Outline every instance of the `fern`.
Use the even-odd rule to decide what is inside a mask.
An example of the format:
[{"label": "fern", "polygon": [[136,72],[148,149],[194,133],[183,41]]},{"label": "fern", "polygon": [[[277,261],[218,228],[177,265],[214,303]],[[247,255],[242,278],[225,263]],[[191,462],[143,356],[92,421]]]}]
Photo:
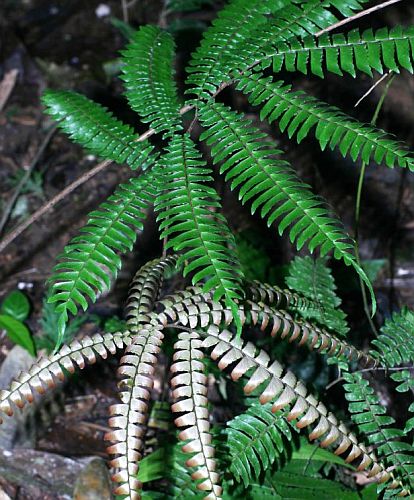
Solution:
[{"label": "fern", "polygon": [[354,162],[360,157],[364,163],[369,163],[372,158],[377,164],[385,163],[389,168],[397,165],[414,170],[414,158],[401,144],[385,136],[384,132],[376,129],[369,125],[363,124],[341,112],[338,108],[330,106],[301,91],[291,92],[291,85],[285,86],[281,81],[273,82],[271,78],[262,78],[258,75],[251,75],[241,79],[237,88],[248,94],[250,102],[254,105],[264,105],[260,113],[261,120],[265,119],[270,123],[277,121],[282,132],[286,131],[290,138],[296,136],[298,144],[313,131],[323,151],[328,145],[332,150],[337,146],[344,157],[349,154]]},{"label": "fern", "polygon": [[[174,399],[173,411],[178,413],[175,423],[181,429],[180,438],[185,441],[184,451],[193,454],[187,462],[198,489],[208,494],[203,498],[219,498],[221,490],[210,433],[207,406],[207,380],[202,361],[204,349],[208,351],[220,370],[228,370],[233,380],[245,379],[245,394],[255,394],[261,404],[269,404],[272,412],[282,411],[281,415],[299,429],[310,428],[309,440],[317,440],[319,446],[332,448],[337,455],[345,455],[346,463],[354,463],[358,470],[365,470],[380,483],[386,482],[388,488],[395,489],[401,484],[395,480],[390,483],[391,475],[378,460],[374,454],[370,453],[318,399],[311,395],[295,375],[250,342],[243,341],[222,326],[234,324],[233,312],[224,304],[212,301],[212,292],[203,292],[200,288],[192,287],[155,302],[164,273],[175,262],[175,258],[168,258],[143,267],[135,276],[127,306],[128,315],[127,330],[122,333],[95,336],[62,348],[60,352],[41,360],[13,383],[10,389],[0,394],[0,412],[11,415],[14,411],[14,405],[21,407],[28,401],[33,401],[33,391],[43,392],[47,387],[53,387],[56,378],[63,378],[65,370],[71,372],[116,351],[117,347],[127,346],[119,367],[121,403],[111,406],[109,424],[112,429],[105,437],[112,442],[107,451],[112,455],[113,479],[117,486],[115,492],[134,500],[138,498],[141,485],[138,467],[143,451],[145,424],[149,409],[150,392],[154,378],[155,366],[162,342],[164,329],[171,326],[181,332],[175,346],[171,385]],[[266,443],[269,463],[274,460],[266,438],[267,430],[263,425],[261,435],[246,452],[245,466],[258,470],[266,463],[266,456],[260,456],[262,466],[255,461],[260,445]],[[236,427],[254,438],[258,435],[252,430],[247,431],[243,421]],[[254,418],[260,418],[264,424],[273,421],[258,410]],[[269,324],[264,304],[254,306],[263,312],[263,322]],[[250,308],[252,321],[258,314],[247,300],[243,307]],[[286,332],[286,325],[279,324],[279,328]],[[246,311],[239,317],[247,319]],[[295,329],[300,327],[290,320]],[[280,310],[282,318],[287,314]]]},{"label": "fern", "polygon": [[274,45],[275,41],[281,41],[288,40],[294,37],[304,37],[315,34],[321,30],[335,24],[339,20],[329,9],[334,6],[343,16],[349,16],[361,9],[366,0],[346,3],[328,0],[307,0],[306,2],[298,0],[272,3],[273,16],[265,24],[261,24],[253,31],[249,31],[243,43],[238,43],[237,51],[233,51],[228,56],[222,55],[219,62],[223,72],[222,79],[236,78],[241,74],[248,73],[251,68],[260,67],[263,58]]},{"label": "fern", "polygon": [[230,469],[236,480],[242,479],[246,487],[250,484],[252,476],[258,477],[261,472],[267,470],[286,449],[286,441],[291,439],[291,431],[285,420],[280,414],[275,414],[270,411],[271,405],[262,405],[254,404],[246,412],[227,423],[228,447],[230,452]]},{"label": "fern", "polygon": [[154,26],[143,26],[136,32],[127,50],[123,52],[124,64],[122,68],[124,81],[126,86],[126,94],[131,108],[139,114],[143,122],[150,123],[153,129],[158,132],[168,131],[168,135],[182,128],[172,69],[174,52],[174,42],[170,34]]},{"label": "fern", "polygon": [[[404,482],[412,487],[414,484],[414,448],[410,445],[399,440],[405,435],[402,430],[390,427],[395,422],[393,418],[386,415],[386,410],[375,394],[373,389],[369,385],[368,381],[363,378],[361,373],[349,373],[345,371],[342,376],[347,383],[344,386],[346,399],[350,401],[349,410],[352,414],[352,418],[369,443],[375,446],[376,452],[383,457],[388,464],[396,468],[396,471],[399,477],[404,478]],[[401,496],[407,495],[409,490],[401,482],[396,492]]]},{"label": "fern", "polygon": [[219,475],[216,471],[216,462],[214,456],[214,449],[211,445],[211,439],[208,408],[207,389],[207,378],[204,372],[204,367],[202,360],[204,356],[201,350],[202,341],[197,333],[182,332],[178,336],[178,340],[175,345],[175,361],[170,370],[174,376],[171,381],[173,392],[172,396],[175,401],[171,408],[173,412],[181,414],[175,421],[176,426],[183,429],[179,434],[179,439],[185,442],[182,451],[193,454],[186,462],[187,466],[196,468],[191,477],[198,482],[198,488],[209,492],[208,498],[217,499],[221,496],[222,489],[219,483]]},{"label": "fern", "polygon": [[412,63],[414,55],[413,43],[414,35],[414,29],[410,27],[405,29],[398,27],[389,30],[385,28],[381,28],[374,33],[371,29],[365,31],[361,34],[358,29],[351,31],[347,34],[324,34],[317,39],[313,37],[307,37],[302,39],[294,38],[274,45],[274,52],[263,56],[262,67],[266,65],[266,61],[272,61],[273,72],[279,72],[283,67],[288,71],[299,71],[305,74],[310,73],[323,78],[324,70],[341,75],[346,72],[355,78],[357,70],[372,76],[372,70],[382,73],[386,70],[399,73],[401,67],[412,73],[413,71]]},{"label": "fern", "polygon": [[[218,82],[224,82],[239,72],[243,72],[259,63],[258,59],[263,58],[269,49],[269,40],[281,40],[295,36],[311,34],[334,23],[338,19],[327,9],[333,6],[346,16],[361,8],[362,1],[352,1],[348,6],[344,6],[342,2],[314,0],[303,2],[296,0],[259,1],[243,0],[237,0],[230,3],[221,11],[211,27],[207,30],[199,47],[195,52],[187,70],[190,75],[186,82],[193,86],[189,92],[203,98],[213,96],[220,88]],[[276,19],[266,18],[268,14],[273,14]]]},{"label": "fern", "polygon": [[251,123],[233,111],[219,103],[209,104],[200,105],[200,121],[209,129],[200,136],[210,145],[213,144],[211,151],[215,163],[226,160],[221,166],[220,173],[226,173],[226,180],[231,180],[231,188],[239,188],[239,198],[243,204],[252,199],[252,214],[260,207],[262,218],[266,218],[269,226],[280,217],[278,226],[280,235],[291,225],[290,238],[299,250],[306,242],[311,253],[319,246],[322,256],[333,249],[335,257],[344,261],[346,265],[352,265],[370,289],[374,305],[375,301],[370,283],[364,272],[357,263],[352,252],[353,245],[340,223],[330,216],[320,199],[313,195],[308,186],[299,180],[286,161],[273,159],[273,155],[279,155],[281,152],[262,140],[267,136],[253,127]]},{"label": "fern", "polygon": [[[174,80],[175,46],[171,34],[154,26],[141,26],[123,56],[123,74],[128,102],[150,128],[140,137],[101,106],[71,92],[48,92],[44,99],[50,113],[73,139],[101,157],[148,171],[121,187],[91,215],[83,230],[66,246],[52,277],[52,301],[58,314],[58,345],[62,341],[70,313],[75,315],[108,290],[121,265],[121,255],[132,249],[148,208],[154,205],[165,250],[179,253],[147,264],[134,276],[126,305],[124,331],[74,341],[49,357],[42,358],[0,395],[0,413],[9,415],[69,373],[125,347],[120,363],[119,402],[111,407],[108,438],[116,493],[132,500],[140,498],[144,472],[138,468],[145,451],[145,433],[157,360],[166,330],[178,332],[172,363],[171,396],[189,473],[174,450],[170,470],[177,471],[175,482],[167,471],[162,481],[169,481],[171,497],[220,498],[239,496],[263,498],[271,492],[277,498],[337,495],[355,499],[355,494],[319,475],[315,469],[309,475],[298,469],[296,456],[285,470],[272,470],[290,435],[290,427],[309,430],[309,440],[344,457],[346,462],[376,481],[383,496],[411,496],[414,463],[411,445],[385,412],[373,390],[359,372],[349,373],[348,366],[375,368],[404,368],[392,374],[400,392],[412,391],[413,338],[414,316],[408,309],[388,321],[368,354],[336,336],[347,332],[330,272],[324,266],[327,253],[354,268],[370,289],[375,310],[374,292],[354,253],[354,243],[323,200],[312,193],[265,135],[240,113],[215,101],[218,94],[233,83],[249,97],[251,104],[263,106],[261,118],[273,122],[300,142],[313,131],[322,149],[338,147],[343,156],[413,169],[413,158],[403,146],[372,127],[360,123],[332,107],[262,74],[267,69],[309,72],[322,77],[326,71],[352,74],[413,69],[414,27],[329,35],[324,32],[342,16],[349,16],[363,8],[366,0],[230,0],[206,32],[187,69],[188,92],[195,98],[180,105]],[[287,232],[296,248],[320,253],[321,259],[297,258],[287,283],[301,294],[260,283],[246,283],[237,257],[235,240],[221,209],[220,197],[212,186],[212,169],[198,151],[198,141],[209,145],[212,158],[232,190],[237,190],[240,202],[271,225],[276,223],[280,235]],[[369,449],[281,362],[244,337],[244,331],[257,327],[269,336],[258,343],[293,342],[317,352],[342,366],[352,417]],[[231,462],[225,473],[210,427],[207,375],[212,363],[203,363],[207,351],[226,379],[244,382],[244,392],[260,402],[232,422],[227,431]],[[191,276],[193,285],[163,297],[163,280],[176,263],[185,278]],[[199,8],[200,0],[172,0],[165,3],[164,16],[176,9]],[[159,133],[157,153],[146,139]],[[194,109],[190,126],[180,116]],[[154,455],[155,471],[159,479],[163,469]],[[204,129],[196,144],[196,135],[198,122]],[[326,330],[306,319],[310,318],[334,331]],[[405,432],[413,430],[412,419],[407,422]],[[160,497],[154,490],[143,497]],[[306,321],[295,318],[300,312]]]},{"label": "fern", "polygon": [[[236,54],[246,38],[258,27],[266,23],[265,14],[271,13],[272,0],[234,0],[219,12],[218,16],[211,27],[206,31],[198,49],[194,53],[187,69],[188,76],[187,83],[192,86],[188,92],[203,98],[215,93],[220,83],[226,79],[228,69],[226,65],[222,63],[222,59],[226,60]],[[277,0],[277,5],[287,4],[285,0]]]},{"label": "fern", "polygon": [[339,308],[341,301],[336,294],[336,286],[330,270],[327,266],[327,259],[313,259],[309,257],[296,257],[291,263],[289,267],[289,275],[286,280],[287,286],[292,290],[301,294],[316,304],[316,308],[312,307],[298,308],[300,315],[307,319],[313,319],[325,326],[329,329],[342,335],[346,335],[349,330],[344,312]]},{"label": "fern", "polygon": [[386,320],[385,324],[381,329],[381,335],[371,343],[376,347],[371,352],[375,357],[379,357],[384,364],[389,367],[394,367],[405,363],[414,364],[414,338],[413,334],[414,328],[414,313],[406,307],[399,313],[394,313],[391,319]]},{"label": "fern", "polygon": [[166,248],[172,248],[176,251],[184,251],[179,258],[179,264],[189,261],[185,268],[185,275],[193,271],[197,271],[192,278],[193,284],[205,279],[204,290],[208,291],[214,289],[215,300],[225,296],[228,303],[233,304],[235,299],[242,297],[241,280],[242,274],[234,253],[227,245],[235,244],[224,217],[219,213],[213,213],[210,209],[220,209],[219,199],[216,191],[205,183],[212,180],[209,170],[201,159],[188,135],[182,136],[177,135],[172,140],[167,154],[161,159],[162,167],[160,189],[156,202],[156,207],[162,238],[170,238]]},{"label": "fern", "polygon": [[124,253],[131,250],[136,239],[136,230],[142,230],[143,226],[142,222],[146,215],[146,211],[154,196],[153,178],[150,172],[138,178],[131,179],[128,184],[120,185],[111,197],[101,205],[99,209],[90,213],[88,223],[81,230],[80,234],[71,240],[70,244],[66,246],[64,252],[58,257],[60,261],[54,268],[54,273],[50,279],[52,287],[52,294],[48,302],[56,304],[56,311],[59,315],[57,344],[60,345],[64,335],[69,312],[76,315],[80,306],[84,311],[88,306],[87,298],[95,302],[98,296],[110,287],[110,276],[116,277],[118,271],[121,267],[121,260],[117,252]]},{"label": "fern", "polygon": [[59,122],[59,126],[75,141],[79,143],[93,153],[121,164],[125,162],[133,169],[141,168],[145,169],[154,162],[154,157],[150,155],[154,148],[146,141],[137,141],[137,136],[132,128],[116,119],[102,106],[75,92],[63,91],[54,91],[48,90],[43,97],[43,102],[47,106],[46,110],[53,118]]}]

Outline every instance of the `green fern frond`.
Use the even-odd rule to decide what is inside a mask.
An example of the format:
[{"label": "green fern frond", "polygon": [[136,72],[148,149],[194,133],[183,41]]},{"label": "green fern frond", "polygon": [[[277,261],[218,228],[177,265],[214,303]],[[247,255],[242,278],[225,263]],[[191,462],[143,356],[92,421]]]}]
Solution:
[{"label": "green fern frond", "polygon": [[251,482],[254,477],[258,477],[262,471],[266,470],[286,451],[286,441],[291,440],[291,429],[280,413],[272,413],[270,404],[263,405],[253,404],[247,411],[227,423],[226,433],[228,437],[227,444],[230,456],[230,470],[238,482],[242,480],[246,488]]},{"label": "green fern frond", "polygon": [[391,427],[395,422],[393,418],[386,415],[386,409],[380,402],[373,389],[359,372],[351,373],[345,371],[342,375],[346,382],[344,386],[346,399],[350,402],[349,409],[353,420],[369,444],[375,446],[376,453],[383,458],[386,464],[393,467],[393,472],[400,484],[396,491],[399,496],[407,496],[409,492],[404,485],[414,485],[414,448],[400,439],[404,437],[404,431]]},{"label": "green fern frond", "polygon": [[258,66],[266,67],[270,64],[268,60],[263,61],[267,53],[272,52],[275,42],[281,42],[296,37],[302,38],[307,36],[313,35],[337,22],[338,18],[329,10],[333,8],[346,17],[350,16],[363,8],[362,4],[367,2],[367,0],[347,2],[326,0],[309,0],[305,2],[299,1],[281,2],[274,4],[274,14],[266,24],[261,25],[252,32],[249,38],[245,40],[231,56],[221,60],[221,65],[227,69],[227,78],[236,77],[246,72],[253,67]]},{"label": "green fern frond", "polygon": [[391,318],[386,320],[385,324],[381,329],[381,334],[372,343],[376,348],[370,351],[372,355],[378,358],[388,367],[394,367],[405,363],[414,364],[414,313],[406,307],[398,313],[394,313]]},{"label": "green fern frond", "polygon": [[341,75],[345,72],[355,77],[358,70],[372,77],[372,70],[382,73],[386,70],[399,73],[401,67],[412,73],[414,56],[414,27],[395,27],[390,30],[386,28],[381,28],[374,33],[370,28],[361,34],[358,29],[353,30],[346,34],[324,34],[319,37],[294,38],[275,44],[273,50],[263,57],[261,67],[268,65],[271,59],[274,72],[280,72],[283,67],[288,71],[299,71],[305,74],[311,73],[320,77],[324,78],[324,70]]},{"label": "green fern frond", "polygon": [[[312,462],[301,460],[292,460],[281,470],[275,472],[269,471],[266,473],[262,481],[253,482],[241,498],[246,498],[248,493],[248,500],[308,500],[312,499],[325,500],[330,500],[334,499],[343,500],[361,500],[360,493],[347,488],[339,482],[324,478],[312,471]],[[368,496],[365,498],[378,498]]]},{"label": "green fern frond", "polygon": [[[188,93],[194,94],[201,98],[208,98],[217,91],[220,84],[228,78],[229,69],[226,63],[243,46],[243,42],[252,34],[257,27],[267,22],[265,14],[269,14],[274,6],[274,0],[232,0],[221,10],[209,29],[205,33],[199,46],[193,54],[187,69],[188,77],[186,82],[192,86]],[[286,4],[284,0],[278,0],[278,4]]]},{"label": "green fern frond", "polygon": [[341,300],[336,293],[336,286],[331,271],[327,265],[327,258],[321,258],[313,259],[310,257],[301,257],[297,256],[289,265],[289,275],[286,279],[287,286],[294,291],[301,294],[318,306],[316,307],[306,307],[298,309],[299,314],[306,319],[311,319],[315,320],[320,324],[339,334],[344,335],[350,330],[347,325],[345,313],[339,308],[341,304]]},{"label": "green fern frond", "polygon": [[226,173],[226,180],[231,180],[231,189],[239,188],[239,198],[243,204],[252,199],[252,213],[261,208],[261,217],[266,218],[269,226],[279,218],[278,228],[281,235],[290,225],[290,240],[300,250],[306,243],[311,253],[319,246],[322,257],[333,249],[335,258],[343,260],[346,265],[352,265],[367,285],[371,293],[373,308],[375,310],[375,298],[369,280],[353,255],[353,243],[337,219],[333,218],[325,207],[323,201],[314,195],[306,184],[301,181],[285,161],[273,158],[281,152],[262,140],[267,136],[258,130],[244,117],[221,104],[209,102],[199,106],[200,122],[208,129],[201,136],[209,145],[213,144],[211,151],[215,163],[224,161],[220,168],[220,173]]},{"label": "green fern frond", "polygon": [[287,132],[290,138],[296,135],[298,144],[313,131],[323,151],[328,145],[332,150],[337,146],[344,157],[349,154],[354,162],[361,156],[362,161],[368,164],[372,158],[378,165],[384,163],[391,168],[396,165],[414,170],[414,158],[404,145],[387,137],[386,133],[367,124],[363,124],[347,115],[337,108],[329,105],[301,91],[292,91],[290,85],[286,85],[281,81],[273,82],[272,77],[262,78],[256,74],[241,78],[237,88],[247,94],[252,105],[261,105],[260,118],[271,123],[276,120],[282,132]]},{"label": "green fern frond", "polygon": [[138,230],[142,230],[147,208],[152,202],[155,195],[153,174],[149,172],[139,177],[130,179],[128,184],[120,185],[113,194],[98,209],[90,213],[87,224],[80,230],[80,234],[71,240],[59,257],[60,262],[54,268],[54,272],[50,279],[52,286],[52,293],[49,299],[49,303],[56,303],[56,312],[60,314],[59,321],[58,344],[60,344],[64,334],[69,312],[76,316],[79,306],[85,311],[88,307],[88,298],[94,303],[99,295],[110,288],[110,276],[116,277],[118,271],[121,267],[121,259],[117,252],[124,253],[131,250],[135,242]]},{"label": "green fern frond", "polygon": [[[407,370],[396,371],[389,376],[394,381],[398,383],[398,386],[396,387],[396,391],[402,393],[411,392],[411,394],[414,394],[414,378],[413,373],[414,367],[410,366]],[[406,421],[404,430],[404,434],[407,435],[414,430],[414,416]],[[412,402],[408,409],[409,412],[414,413],[414,402]],[[414,447],[414,441],[412,445]]]},{"label": "green fern frond", "polygon": [[127,49],[122,53],[124,65],[122,69],[126,89],[125,93],[132,109],[139,114],[143,122],[150,123],[152,128],[158,132],[164,132],[168,135],[182,128],[175,83],[173,77],[173,66],[175,47],[173,39],[171,35],[157,27],[148,25],[140,28],[135,34]]},{"label": "green fern frond", "polygon": [[185,263],[184,274],[196,271],[192,279],[193,284],[206,280],[203,287],[205,291],[214,290],[214,301],[224,296],[229,304],[233,304],[235,299],[240,299],[243,295],[241,283],[242,273],[233,249],[228,246],[234,247],[234,239],[223,216],[211,210],[220,210],[219,198],[215,190],[206,184],[212,180],[211,173],[202,159],[190,137],[186,135],[175,135],[170,144],[168,153],[160,159],[161,172],[158,180],[160,190],[156,200],[156,207],[162,238],[168,238],[167,248],[172,248],[178,252],[185,251],[179,256],[178,265]]},{"label": "green fern frond", "polygon": [[141,168],[145,169],[153,161],[149,154],[153,151],[153,146],[147,141],[137,141],[138,137],[133,128],[120,122],[104,107],[75,92],[49,90],[44,93],[42,100],[46,107],[46,112],[59,122],[59,127],[75,141],[87,149],[92,153],[120,164],[125,162],[133,169]]}]

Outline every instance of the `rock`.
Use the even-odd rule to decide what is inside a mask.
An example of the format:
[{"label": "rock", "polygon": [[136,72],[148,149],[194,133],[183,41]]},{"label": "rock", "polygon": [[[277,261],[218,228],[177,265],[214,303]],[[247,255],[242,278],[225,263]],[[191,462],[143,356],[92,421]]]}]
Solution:
[{"label": "rock", "polygon": [[75,484],[73,500],[112,500],[111,485],[108,470],[104,461],[99,458],[94,458],[89,463],[82,471]]},{"label": "rock", "polygon": [[[19,346],[14,346],[10,351],[4,361],[0,369],[0,389],[7,389],[13,379],[17,377],[22,371],[27,371],[34,362],[34,359],[26,350]],[[33,443],[31,438],[20,432],[23,426],[23,422],[28,411],[30,411],[27,405],[24,411],[17,410],[12,418],[4,418],[4,422],[0,427],[0,449],[11,449],[17,444],[24,446],[31,446]]]}]

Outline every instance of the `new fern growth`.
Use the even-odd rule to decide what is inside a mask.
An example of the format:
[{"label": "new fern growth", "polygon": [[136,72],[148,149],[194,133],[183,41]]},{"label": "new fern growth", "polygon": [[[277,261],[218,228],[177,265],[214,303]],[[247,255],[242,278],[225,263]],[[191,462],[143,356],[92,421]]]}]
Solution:
[{"label": "new fern growth", "polygon": [[[296,293],[257,283],[247,284],[237,254],[235,239],[223,213],[220,198],[213,185],[213,167],[199,153],[199,141],[209,146],[213,162],[242,204],[247,204],[281,234],[287,232],[294,247],[332,256],[356,271],[371,293],[373,313],[376,306],[373,288],[354,253],[355,243],[331,208],[304,183],[271,139],[240,112],[219,102],[217,96],[230,84],[246,95],[251,104],[260,107],[260,119],[274,122],[299,142],[313,133],[321,149],[335,148],[352,159],[413,169],[414,157],[405,146],[373,127],[361,123],[337,109],[268,75],[282,70],[306,72],[322,77],[328,72],[338,74],[413,71],[414,31],[412,27],[329,35],[329,28],[341,18],[361,10],[366,0],[230,0],[205,32],[187,67],[187,101],[178,95],[174,76],[175,46],[172,34],[155,26],[141,26],[123,53],[123,79],[129,104],[149,130],[141,136],[101,106],[74,92],[48,90],[43,98],[47,111],[71,138],[102,158],[129,165],[136,173],[89,216],[87,224],[62,252],[50,280],[59,326],[56,341],[59,348],[70,314],[76,315],[108,289],[122,266],[122,255],[131,250],[150,207],[154,206],[166,254],[171,250],[178,254],[145,266],[134,278],[126,310],[127,330],[76,341],[44,359],[1,394],[1,412],[11,415],[17,406],[33,399],[32,390],[42,392],[72,371],[120,349],[126,349],[120,363],[120,402],[111,408],[109,441],[117,493],[127,498],[140,498],[139,464],[144,452],[144,436],[155,366],[167,326],[178,331],[171,380],[174,413],[192,478],[208,500],[222,498],[220,467],[210,430],[205,357],[207,352],[233,380],[243,380],[245,393],[255,392],[263,406],[252,416],[252,409],[229,427],[233,479],[223,478],[226,493],[234,478],[250,488],[252,471],[257,475],[272,465],[290,432],[285,420],[297,428],[310,428],[310,439],[330,449],[384,486],[388,495],[408,496],[412,490],[412,445],[395,442],[403,434],[383,427],[388,424],[362,375],[351,373],[358,363],[370,368],[414,362],[402,345],[413,345],[407,325],[412,323],[411,312],[390,327],[386,327],[368,355],[335,335],[348,333],[344,314],[339,312],[332,279],[322,259],[315,264],[310,258],[295,262],[287,283]],[[284,366],[242,336],[242,329],[259,327],[271,336],[299,343],[336,360],[344,369],[352,418],[361,430],[360,440]],[[164,271],[177,263],[194,286],[159,300]],[[167,1],[168,10],[193,9],[208,1]],[[204,131],[197,138],[193,128],[197,121]],[[247,448],[237,450],[237,432]],[[408,376],[400,376],[401,387],[410,383]],[[154,145],[151,138],[158,133],[163,140]],[[182,116],[193,111],[191,124]],[[308,272],[313,274],[313,287],[309,282]]]}]

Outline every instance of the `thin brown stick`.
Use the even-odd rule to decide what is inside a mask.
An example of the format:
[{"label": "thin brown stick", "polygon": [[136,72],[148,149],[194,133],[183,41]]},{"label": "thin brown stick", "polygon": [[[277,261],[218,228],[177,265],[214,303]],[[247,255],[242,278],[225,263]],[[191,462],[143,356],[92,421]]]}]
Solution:
[{"label": "thin brown stick", "polygon": [[42,156],[46,148],[57,129],[57,125],[53,125],[48,132],[39,148],[34,157],[29,167],[17,185],[13,194],[5,207],[2,217],[0,221],[0,235],[2,234],[3,230],[6,225],[14,206],[19,195],[24,186],[27,182],[32,174],[35,167]]},{"label": "thin brown stick", "polygon": [[392,71],[390,71],[381,76],[381,78],[374,83],[355,104],[354,107],[356,107],[367,97],[373,92],[376,87],[380,84],[388,77],[392,74]]},{"label": "thin brown stick", "polygon": [[35,212],[25,221],[8,234],[0,243],[0,252],[1,252],[33,223],[35,222],[58,203],[78,187],[102,171],[113,162],[109,160],[105,160],[97,165],[92,169],[84,174],[41,207]]},{"label": "thin brown stick", "polygon": [[8,100],[13,90],[17,80],[18,73],[19,73],[17,69],[12,69],[6,73],[3,79],[0,83],[0,112],[2,111]]},{"label": "thin brown stick", "polygon": [[354,15],[337,22],[326,28],[316,33],[314,36],[318,37],[325,33],[329,32],[337,28],[347,24],[355,20],[378,11],[403,0],[388,0],[382,3],[362,11]]}]

